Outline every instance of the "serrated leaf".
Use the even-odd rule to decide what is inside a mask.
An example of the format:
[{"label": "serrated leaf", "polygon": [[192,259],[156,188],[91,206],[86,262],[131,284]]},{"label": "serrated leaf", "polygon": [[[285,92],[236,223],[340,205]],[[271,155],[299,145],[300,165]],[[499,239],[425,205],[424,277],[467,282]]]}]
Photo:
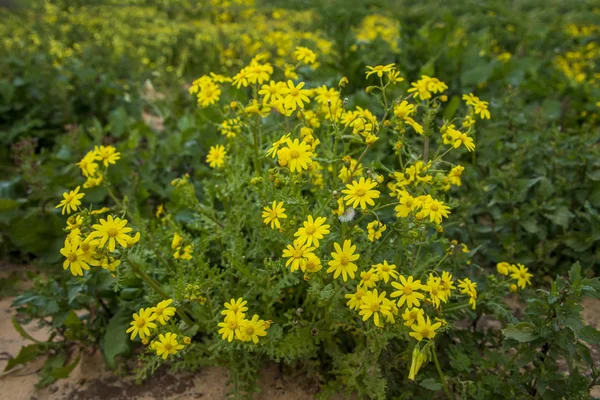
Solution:
[{"label": "serrated leaf", "polygon": [[39,344],[33,344],[21,348],[17,356],[9,360],[4,370],[4,371],[8,371],[16,366],[21,364],[25,364],[34,360],[43,354],[43,347]]}]

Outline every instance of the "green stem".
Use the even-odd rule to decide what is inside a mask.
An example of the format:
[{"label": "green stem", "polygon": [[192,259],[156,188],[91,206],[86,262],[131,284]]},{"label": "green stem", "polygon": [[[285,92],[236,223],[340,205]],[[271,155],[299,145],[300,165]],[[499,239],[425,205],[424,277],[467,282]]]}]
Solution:
[{"label": "green stem", "polygon": [[455,398],[451,395],[444,376],[439,363],[437,356],[435,347],[435,343],[433,343],[432,350],[433,358],[444,389],[444,391],[448,399],[453,400]]},{"label": "green stem", "polygon": [[438,267],[446,258],[449,254],[447,251],[443,258],[441,259],[440,260],[436,265],[432,271],[433,272],[435,272]]},{"label": "green stem", "polygon": [[[171,297],[161,288],[160,284],[146,273],[139,265],[128,258],[127,261],[131,266],[133,271],[153,289],[158,294],[165,299],[170,299]],[[190,326],[194,326],[195,324],[188,316],[183,310],[178,309],[177,313],[180,317],[183,320]]]}]

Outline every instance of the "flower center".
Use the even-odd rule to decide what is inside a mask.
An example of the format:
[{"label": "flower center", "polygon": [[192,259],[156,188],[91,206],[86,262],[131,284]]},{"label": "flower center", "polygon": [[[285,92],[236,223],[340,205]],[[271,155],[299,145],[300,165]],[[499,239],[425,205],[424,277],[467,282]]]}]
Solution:
[{"label": "flower center", "polygon": [[403,290],[403,291],[405,295],[409,295],[413,293],[413,289],[411,287],[407,286],[405,286]]},{"label": "flower center", "polygon": [[431,338],[434,332],[426,328],[423,328],[421,332],[422,336],[427,338]]},{"label": "flower center", "polygon": [[349,257],[344,254],[340,257],[340,263],[342,266],[346,266],[349,262]]},{"label": "flower center", "polygon": [[366,190],[362,188],[358,188],[357,190],[356,188],[356,196],[362,197],[363,196],[366,194]]},{"label": "flower center", "polygon": [[316,229],[315,229],[314,225],[310,225],[304,229],[307,235],[311,235],[315,233]]},{"label": "flower center", "polygon": [[69,253],[69,256],[68,254],[67,258],[70,262],[74,262],[78,260],[77,254],[73,253]]},{"label": "flower center", "polygon": [[172,344],[171,343],[168,343],[164,344],[164,349],[168,352],[172,350],[173,348]]},{"label": "flower center", "polygon": [[118,234],[118,229],[116,227],[112,227],[108,229],[107,230],[107,234],[111,237],[116,237]]},{"label": "flower center", "polygon": [[270,218],[275,219],[277,218],[277,212],[276,210],[272,210],[270,213]]},{"label": "flower center", "polygon": [[141,318],[136,321],[136,323],[137,327],[142,328],[146,323],[145,319]]},{"label": "flower center", "polygon": [[228,324],[228,328],[231,330],[235,330],[237,327],[237,323],[234,321],[230,321]]},{"label": "flower center", "polygon": [[373,303],[370,308],[374,312],[378,312],[380,308],[380,305],[377,303]]},{"label": "flower center", "polygon": [[87,252],[89,249],[90,248],[89,243],[85,243],[85,242],[81,244],[80,247],[84,252]]},{"label": "flower center", "polygon": [[162,308],[158,308],[155,310],[155,314],[159,316],[163,314],[163,310]]},{"label": "flower center", "polygon": [[254,333],[254,328],[250,326],[246,328],[246,333],[248,336],[252,336]]},{"label": "flower center", "polygon": [[431,210],[434,211],[438,211],[439,209],[438,205],[436,204],[432,204],[430,207]]},{"label": "flower center", "polygon": [[290,90],[289,94],[293,97],[294,97],[298,96],[299,92],[298,89],[297,89],[293,88],[295,89],[290,89]]},{"label": "flower center", "polygon": [[293,254],[293,258],[296,259],[302,258],[303,252],[302,250],[295,250]]},{"label": "flower center", "polygon": [[290,157],[294,159],[296,159],[300,157],[300,154],[298,150],[295,149],[290,151]]}]

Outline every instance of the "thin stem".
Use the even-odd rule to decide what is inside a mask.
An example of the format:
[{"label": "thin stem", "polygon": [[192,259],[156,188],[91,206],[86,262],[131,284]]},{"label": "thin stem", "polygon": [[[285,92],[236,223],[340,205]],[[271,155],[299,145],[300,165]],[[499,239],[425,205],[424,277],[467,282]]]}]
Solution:
[{"label": "thin stem", "polygon": [[[163,290],[158,282],[151,277],[135,262],[128,258],[127,261],[131,266],[133,271],[153,289],[158,294],[165,299],[170,299],[171,297]],[[177,314],[190,326],[194,326],[195,324],[187,315],[183,310],[178,309]]]},{"label": "thin stem", "polygon": [[442,259],[440,259],[440,260],[436,265],[432,271],[433,272],[435,272],[438,267],[446,258],[450,253],[446,252],[446,253]]},{"label": "thin stem", "polygon": [[448,399],[453,400],[455,398],[451,395],[444,376],[439,363],[437,356],[435,347],[435,343],[433,343],[432,350],[433,358],[444,389],[444,391]]}]

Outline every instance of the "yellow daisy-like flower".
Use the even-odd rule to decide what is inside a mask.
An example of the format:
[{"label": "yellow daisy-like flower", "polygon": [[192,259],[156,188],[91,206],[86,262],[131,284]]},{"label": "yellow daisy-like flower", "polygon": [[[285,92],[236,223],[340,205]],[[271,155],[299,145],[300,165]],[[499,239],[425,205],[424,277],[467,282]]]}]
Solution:
[{"label": "yellow daisy-like flower", "polygon": [[173,301],[173,299],[168,299],[160,302],[154,307],[153,306],[152,311],[156,315],[156,319],[161,325],[165,325],[168,320],[175,315],[176,311],[176,307],[168,307]]},{"label": "yellow daisy-like flower", "polygon": [[370,222],[367,226],[368,236],[368,240],[372,242],[381,238],[383,233],[387,228],[386,224],[382,224],[378,221],[377,220]]},{"label": "yellow daisy-like flower", "polygon": [[445,206],[443,202],[433,199],[424,203],[422,208],[423,216],[425,217],[429,216],[430,222],[434,222],[439,225],[442,221],[442,218],[448,218],[449,213],[450,215],[449,207]]},{"label": "yellow daisy-like flower", "polygon": [[511,265],[507,262],[501,262],[497,264],[497,271],[499,274],[507,276],[509,273],[511,269]]},{"label": "yellow daisy-like flower", "polygon": [[277,153],[279,159],[284,159],[291,172],[301,172],[309,167],[312,162],[311,157],[313,155],[312,148],[309,144],[303,141],[287,139],[286,143],[288,147],[280,149]]},{"label": "yellow daisy-like flower", "polygon": [[396,269],[396,265],[392,264],[390,265],[385,259],[382,263],[378,263],[380,264],[373,265],[378,274],[380,279],[384,280],[387,284],[390,278],[397,279],[399,275]]},{"label": "yellow daisy-like flower", "polygon": [[330,225],[324,223],[328,220],[324,217],[317,217],[314,221],[312,215],[309,215],[306,221],[303,222],[303,227],[299,228],[297,232],[293,235],[299,238],[298,239],[301,243],[305,243],[308,245],[314,244],[315,247],[319,247],[319,239],[323,239],[324,235],[329,234]]},{"label": "yellow daisy-like flower", "polygon": [[263,221],[265,225],[270,225],[271,229],[280,228],[281,226],[279,219],[285,219],[288,217],[285,213],[285,208],[283,207],[284,203],[282,202],[276,203],[278,202],[274,200],[271,207],[267,206],[264,207],[262,214]]},{"label": "yellow daisy-like flower", "polygon": [[121,153],[117,152],[115,147],[111,146],[95,146],[94,153],[95,151],[97,161],[102,161],[103,165],[107,167],[111,164],[115,164],[120,159]]},{"label": "yellow daisy-like flower", "polygon": [[283,250],[283,257],[288,258],[285,265],[290,267],[291,272],[294,272],[300,268],[303,272],[305,268],[306,259],[317,247],[311,247],[310,248],[308,244],[304,244],[298,239],[293,242],[293,245],[288,245],[286,249]]},{"label": "yellow daisy-like flower", "polygon": [[131,232],[132,228],[126,226],[129,221],[110,215],[106,219],[100,219],[100,224],[95,224],[91,227],[95,230],[90,235],[91,238],[99,237],[100,239],[99,247],[104,246],[108,241],[108,248],[111,252],[115,251],[116,243],[123,247],[127,247],[129,241],[133,240],[127,233]]},{"label": "yellow daisy-like flower", "polygon": [[314,64],[316,61],[316,54],[311,50],[305,47],[303,47],[297,46],[294,52],[294,55],[297,61],[300,61],[305,63],[306,64]]},{"label": "yellow daisy-like flower", "polygon": [[411,309],[407,307],[402,315],[403,320],[405,321],[404,324],[406,326],[412,326],[419,317],[424,315],[424,311],[421,309],[416,307]]},{"label": "yellow daisy-like flower", "polygon": [[361,177],[359,181],[354,180],[351,184],[346,184],[346,189],[342,190],[342,193],[347,194],[343,197],[347,205],[356,208],[360,204],[361,208],[365,209],[367,208],[367,204],[372,206],[376,203],[372,200],[380,197],[380,191],[372,189],[377,186],[377,183],[370,178]]},{"label": "yellow daisy-like flower", "polygon": [[245,311],[247,311],[249,307],[246,307],[247,301],[240,297],[236,300],[237,299],[232,298],[229,303],[227,302],[224,303],[225,310],[221,311],[221,314],[227,316],[236,316],[243,320],[245,315]]},{"label": "yellow daisy-like flower", "polygon": [[361,271],[360,275],[361,280],[358,286],[366,288],[371,288],[376,286],[378,281],[379,281],[379,276],[375,269],[372,268],[368,271]]},{"label": "yellow daisy-like flower", "polygon": [[163,359],[167,359],[168,355],[175,355],[178,351],[183,349],[184,345],[178,343],[176,334],[171,332],[164,334],[160,334],[157,342],[154,342],[153,347],[157,354],[163,358]]},{"label": "yellow daisy-like flower", "polygon": [[398,307],[402,307],[406,303],[407,307],[420,307],[420,300],[424,299],[424,295],[418,291],[423,289],[420,280],[414,280],[413,276],[409,276],[408,279],[401,275],[399,277],[400,282],[392,282],[392,286],[398,290],[390,294],[390,297],[400,297],[398,301]]},{"label": "yellow daisy-like flower", "polygon": [[358,287],[355,293],[349,294],[345,294],[345,298],[349,300],[346,304],[350,309],[351,310],[360,310],[360,308],[363,304],[363,298],[367,291],[360,287]]},{"label": "yellow daisy-like flower", "polygon": [[234,314],[230,314],[225,317],[224,321],[219,323],[218,325],[221,329],[217,332],[222,336],[222,340],[226,340],[231,343],[233,339],[236,332],[239,328],[240,322],[244,317],[239,315]]},{"label": "yellow daisy-like flower", "polygon": [[333,260],[328,262],[329,268],[327,269],[327,273],[334,272],[334,279],[337,279],[341,274],[344,281],[347,281],[347,277],[354,278],[357,270],[357,265],[352,262],[360,258],[360,254],[354,254],[357,245],[352,245],[350,240],[345,240],[343,247],[336,243],[334,243],[335,252],[331,253]]},{"label": "yellow daisy-like flower", "polygon": [[381,78],[381,76],[382,78],[384,73],[391,71],[395,68],[393,62],[392,64],[382,65],[378,65],[374,67],[370,66],[367,66],[368,71],[366,73],[366,78],[374,74]]},{"label": "yellow daisy-like flower", "polygon": [[249,342],[247,341],[251,341],[257,345],[259,338],[267,335],[266,329],[268,328],[267,324],[264,320],[260,320],[258,315],[255,314],[251,320],[244,320],[240,322],[239,329],[236,330],[236,336],[239,340]]},{"label": "yellow daisy-like flower", "polygon": [[311,101],[308,97],[310,90],[302,89],[306,83],[302,82],[298,83],[298,85],[294,85],[293,80],[287,80],[287,87],[282,90],[282,94],[284,95],[284,104],[286,108],[294,110],[298,108],[304,108],[304,103],[308,103]]},{"label": "yellow daisy-like flower", "polygon": [[309,253],[305,258],[305,262],[303,265],[303,272],[311,273],[315,273],[321,270],[322,268],[321,260],[316,256],[312,253]]},{"label": "yellow daisy-like flower", "polygon": [[434,338],[436,334],[436,330],[442,325],[440,321],[433,324],[432,325],[429,317],[425,318],[423,315],[419,315],[417,319],[417,323],[412,325],[411,328],[414,331],[409,333],[409,335],[420,341],[426,338],[430,339]]},{"label": "yellow daisy-like flower", "polygon": [[402,102],[394,106],[394,107],[393,111],[395,116],[400,119],[404,119],[404,118],[408,117],[415,112],[415,106],[412,104],[408,103],[408,101],[404,100]]},{"label": "yellow daisy-like flower", "polygon": [[517,264],[517,267],[512,269],[511,278],[517,280],[517,285],[524,290],[527,285],[531,285],[531,280],[530,280],[533,275],[530,273],[528,273],[528,268],[521,264]]},{"label": "yellow daisy-like flower", "polygon": [[63,269],[70,269],[70,272],[75,276],[83,276],[83,270],[89,270],[90,268],[84,251],[80,247],[80,239],[78,235],[72,238],[65,240],[64,247],[60,249],[60,253],[66,258],[63,264]]},{"label": "yellow daisy-like flower", "polygon": [[281,137],[280,139],[273,143],[271,148],[267,151],[266,156],[270,156],[273,158],[277,157],[276,156],[280,146],[284,145],[287,141],[290,135],[290,133],[288,133]]},{"label": "yellow daisy-like flower", "polygon": [[225,161],[225,157],[227,153],[223,145],[218,145],[216,146],[211,146],[208,154],[206,158],[206,162],[208,163],[211,168],[219,168],[223,167]]},{"label": "yellow daisy-like flower", "polygon": [[359,315],[362,315],[363,321],[367,321],[372,315],[376,326],[382,327],[382,322],[380,318],[380,313],[384,316],[391,316],[391,310],[390,306],[385,304],[384,300],[386,300],[386,293],[385,291],[380,294],[378,294],[377,288],[372,291],[368,291],[363,298],[363,305],[361,305]]},{"label": "yellow daisy-like flower", "polygon": [[133,340],[139,335],[140,339],[150,336],[150,329],[156,328],[156,324],[153,322],[156,318],[156,315],[153,313],[151,308],[141,308],[138,312],[133,314],[133,321],[130,323],[131,327],[127,329],[126,333],[131,333],[130,339]]},{"label": "yellow daisy-like flower", "polygon": [[98,165],[95,161],[96,161],[96,151],[89,151],[81,160],[77,165],[78,165],[81,171],[83,176],[89,178],[95,176],[97,171]]},{"label": "yellow daisy-like flower", "polygon": [[66,210],[68,215],[72,212],[76,212],[81,204],[80,198],[81,199],[86,195],[83,193],[79,193],[80,187],[79,185],[75,190],[68,192],[63,193],[63,200],[54,208],[61,208],[62,206],[61,214],[64,215]]},{"label": "yellow daisy-like flower", "polygon": [[448,130],[448,134],[449,134],[453,141],[453,147],[456,148],[460,147],[461,144],[465,144],[464,145],[470,153],[475,150],[475,145],[473,139],[464,133],[457,130],[451,129],[453,130]]}]

